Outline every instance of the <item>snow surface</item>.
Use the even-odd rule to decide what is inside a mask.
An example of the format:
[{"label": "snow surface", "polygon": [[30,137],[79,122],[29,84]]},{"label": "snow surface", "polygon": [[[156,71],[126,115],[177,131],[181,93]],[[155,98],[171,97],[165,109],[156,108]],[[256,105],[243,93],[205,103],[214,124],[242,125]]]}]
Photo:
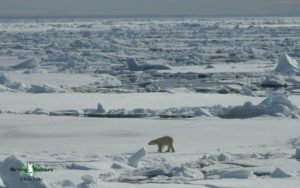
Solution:
[{"label": "snow surface", "polygon": [[[254,183],[260,183],[265,180],[268,182],[272,172],[279,166],[294,174],[298,174],[300,163],[290,156],[295,155],[295,149],[289,143],[289,138],[299,138],[298,129],[298,120],[280,119],[269,119],[266,125],[265,119],[237,120],[195,119],[187,121],[179,120],[131,119],[129,119],[106,119],[74,117],[62,117],[26,115],[2,114],[1,135],[2,160],[13,155],[26,161],[29,160],[36,164],[54,168],[54,173],[40,173],[40,176],[50,184],[62,183],[67,179],[75,185],[81,184],[87,181],[80,180],[85,174],[93,177],[99,186],[110,182],[135,183],[133,182],[190,183],[205,186],[205,184],[218,185],[219,177],[222,173],[242,170],[253,171],[255,182],[244,182],[242,186],[250,186]],[[158,154],[154,148],[148,148],[148,153],[139,162],[138,168],[127,167],[127,161],[140,147],[146,146],[149,140],[161,136],[162,131],[175,138],[174,145],[177,153],[170,153]],[[282,181],[281,185],[292,185],[300,180],[296,177],[292,180]],[[236,180],[229,182],[223,182],[234,188]],[[208,155],[212,156],[216,154],[216,157],[202,157]],[[224,155],[228,155],[228,159],[224,160]],[[242,173],[235,175],[245,177]],[[119,124],[120,120],[122,124],[121,129]],[[267,174],[262,177],[258,174]],[[118,164],[118,168],[113,165]]]}]

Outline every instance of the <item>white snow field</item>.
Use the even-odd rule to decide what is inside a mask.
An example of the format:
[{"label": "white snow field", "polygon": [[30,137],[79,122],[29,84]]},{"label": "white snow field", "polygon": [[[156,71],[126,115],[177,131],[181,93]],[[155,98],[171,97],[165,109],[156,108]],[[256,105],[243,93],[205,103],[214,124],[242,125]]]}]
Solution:
[{"label": "white snow field", "polygon": [[[188,187],[211,188],[299,188],[300,182],[300,17],[237,17],[233,18],[179,17],[144,17],[140,18],[30,18],[26,19],[0,18],[0,188],[134,188],[183,188]],[[164,136],[173,136],[175,153],[159,153],[157,145],[148,145],[149,141]],[[26,165],[31,162],[35,172],[26,176]]]},{"label": "white snow field", "polygon": [[[40,166],[54,168],[54,172],[43,172],[38,174],[46,185],[55,187],[67,180],[76,185],[81,183],[81,176],[90,175],[97,180],[97,186],[112,185],[121,186],[115,183],[123,183],[130,187],[144,187],[139,184],[149,184],[148,187],[155,187],[159,184],[182,184],[178,187],[189,187],[193,185],[202,185],[221,186],[224,182],[225,187],[249,187],[253,186],[264,187],[280,187],[277,183],[289,187],[297,187],[300,182],[299,174],[300,164],[294,157],[296,151],[295,147],[299,147],[300,140],[299,135],[299,121],[286,119],[267,119],[231,120],[204,118],[184,120],[132,119],[88,118],[82,117],[52,117],[41,115],[21,115],[3,114],[1,118],[1,161],[12,155],[23,161],[30,161]],[[171,135],[175,138],[174,146],[176,153],[157,153],[156,146],[146,146],[149,141],[164,134]],[[142,147],[147,147],[147,152],[136,168],[128,166],[127,160]],[[295,175],[288,178],[282,178],[280,182],[277,175],[274,179],[272,173],[277,168],[283,168],[287,172]],[[225,172],[229,173],[233,171],[238,171],[229,177],[231,181],[224,176]],[[239,172],[246,170],[254,175],[248,177]],[[3,173],[10,173],[2,168]],[[222,157],[224,154],[230,157]],[[243,182],[240,178],[246,179]]]}]

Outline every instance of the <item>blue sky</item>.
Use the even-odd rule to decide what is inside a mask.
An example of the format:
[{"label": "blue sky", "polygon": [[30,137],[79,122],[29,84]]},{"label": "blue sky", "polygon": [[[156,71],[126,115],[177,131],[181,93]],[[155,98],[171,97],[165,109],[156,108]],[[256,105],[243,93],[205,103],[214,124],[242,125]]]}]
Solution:
[{"label": "blue sky", "polygon": [[207,15],[213,16],[228,15],[228,16],[235,15],[300,15],[300,0],[0,0],[0,16],[89,16],[102,15],[106,16],[139,15]]}]

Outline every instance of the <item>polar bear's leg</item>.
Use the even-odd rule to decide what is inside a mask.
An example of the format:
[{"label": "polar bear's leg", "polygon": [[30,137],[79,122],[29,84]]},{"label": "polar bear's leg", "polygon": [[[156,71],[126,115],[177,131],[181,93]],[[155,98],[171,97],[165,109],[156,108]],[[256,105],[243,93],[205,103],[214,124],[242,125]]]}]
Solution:
[{"label": "polar bear's leg", "polygon": [[158,152],[162,152],[163,148],[163,144],[158,144]]},{"label": "polar bear's leg", "polygon": [[172,144],[171,147],[172,152],[175,152],[175,150]]},{"label": "polar bear's leg", "polygon": [[173,146],[168,145],[167,153],[168,152],[172,151],[171,150],[171,147]]}]

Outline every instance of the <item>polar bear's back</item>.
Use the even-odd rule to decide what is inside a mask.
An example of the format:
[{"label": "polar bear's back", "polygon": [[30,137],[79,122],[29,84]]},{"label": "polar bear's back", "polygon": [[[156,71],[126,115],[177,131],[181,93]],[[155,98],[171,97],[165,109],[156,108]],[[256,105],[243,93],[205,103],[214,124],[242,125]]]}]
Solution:
[{"label": "polar bear's back", "polygon": [[157,139],[150,141],[154,144],[167,144],[165,145],[173,144],[174,139],[172,137],[168,136],[163,136],[165,137],[161,137]]}]

